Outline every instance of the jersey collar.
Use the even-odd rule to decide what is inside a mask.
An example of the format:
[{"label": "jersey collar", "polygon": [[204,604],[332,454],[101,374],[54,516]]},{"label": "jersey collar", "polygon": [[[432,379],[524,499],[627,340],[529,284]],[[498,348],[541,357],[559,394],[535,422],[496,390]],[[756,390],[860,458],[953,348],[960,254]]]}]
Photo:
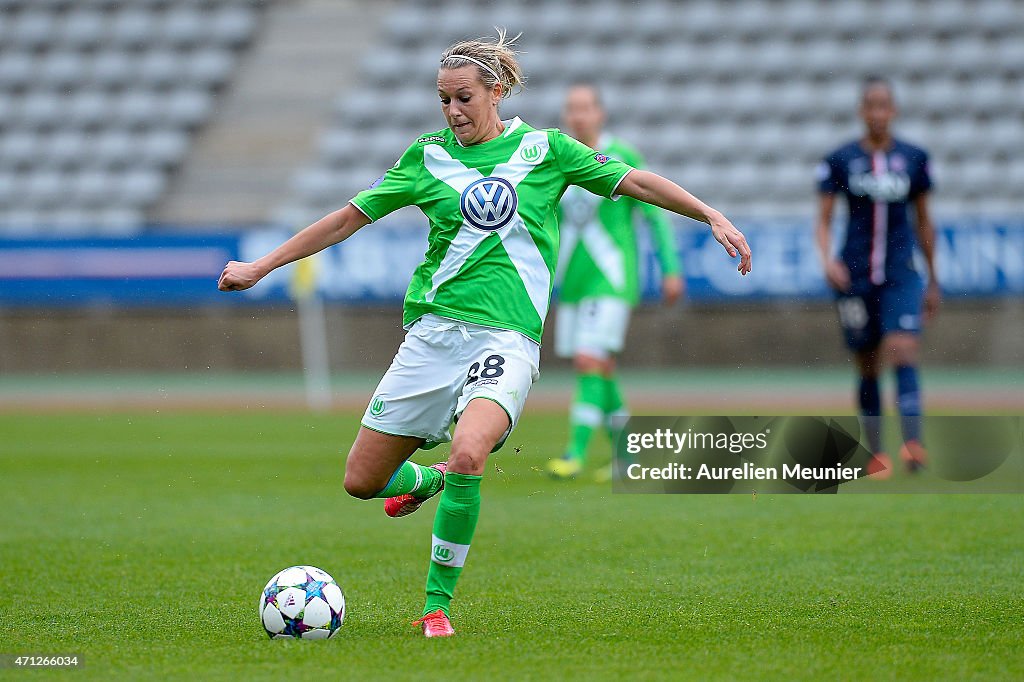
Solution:
[{"label": "jersey collar", "polygon": [[[516,116],[511,119],[506,120],[502,120],[502,124],[504,125],[505,129],[500,137],[506,138],[510,136],[513,131],[520,127],[523,123],[519,116]],[[453,135],[453,138],[460,147],[465,147],[465,145],[457,138],[459,137]]]}]

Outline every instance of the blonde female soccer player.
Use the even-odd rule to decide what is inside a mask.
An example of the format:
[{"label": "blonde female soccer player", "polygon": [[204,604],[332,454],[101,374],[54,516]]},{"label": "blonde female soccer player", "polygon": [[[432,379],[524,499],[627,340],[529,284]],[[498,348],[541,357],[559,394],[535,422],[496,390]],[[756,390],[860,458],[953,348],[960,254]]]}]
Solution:
[{"label": "blonde female soccer player", "polygon": [[[218,282],[223,291],[248,289],[274,269],[338,244],[364,226],[403,206],[418,205],[430,222],[425,259],[414,271],[404,303],[406,338],[369,402],[346,462],[344,485],[347,492],[360,499],[386,498],[385,509],[392,517],[414,512],[425,500],[441,492],[434,523],[423,616],[415,622],[428,637],[453,635],[448,613],[455,586],[466,561],[479,514],[481,480],[488,455],[503,444],[516,424],[531,386],[538,376],[539,342],[548,305],[558,245],[557,227],[545,224],[565,189],[573,184],[605,197],[631,196],[706,223],[731,257],[740,256],[739,273],[750,272],[751,254],[744,236],[723,216],[669,180],[609,158],[556,130],[536,130],[518,118],[500,119],[498,103],[524,82],[512,43],[501,30],[496,41],[480,40],[458,42],[443,52],[436,85],[447,128],[418,137],[377,185],[356,195],[347,205],[312,224],[255,262],[228,262]],[[426,467],[408,461],[415,450],[452,441],[447,463]],[[457,421],[453,438],[448,430]]]}]

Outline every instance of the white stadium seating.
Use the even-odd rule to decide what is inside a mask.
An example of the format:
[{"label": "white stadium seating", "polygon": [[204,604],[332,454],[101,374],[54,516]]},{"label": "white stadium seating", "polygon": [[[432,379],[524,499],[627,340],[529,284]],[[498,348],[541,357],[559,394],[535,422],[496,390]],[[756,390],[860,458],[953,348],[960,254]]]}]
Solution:
[{"label": "white stadium seating", "polygon": [[213,94],[229,79],[235,67],[236,52],[254,36],[263,3],[257,0],[74,0],[0,0],[0,232],[65,231],[125,231],[137,228],[166,187],[169,174],[186,158],[191,132],[206,121],[213,110]]},{"label": "white stadium seating", "polygon": [[[688,1],[532,0],[527,11],[509,12],[506,3],[483,0],[408,0],[396,2],[378,48],[363,60],[363,81],[357,90],[340,92],[335,113],[311,168],[301,170],[288,215],[312,216],[331,209],[386,169],[417,133],[444,126],[431,88],[439,53],[450,40],[492,33],[496,24],[524,34],[520,45],[528,90],[503,104],[505,115],[519,114],[536,126],[557,126],[564,89],[574,81],[591,79],[601,86],[610,115],[609,127],[639,147],[653,167],[690,185],[715,203],[737,214],[810,214],[813,210],[813,168],[822,155],[859,132],[856,108],[860,81],[870,73],[892,78],[902,115],[896,133],[930,150],[939,184],[934,199],[939,212],[969,212],[1019,208],[1024,186],[1020,179],[1024,142],[1024,5],[1018,0],[859,0],[823,3],[816,0]],[[384,100],[389,107],[367,105]]]},{"label": "white stadium seating", "polygon": [[[433,89],[440,51],[452,40],[493,33],[495,24],[523,34],[520,45],[528,89],[501,105],[504,115],[520,115],[538,127],[558,126],[565,88],[587,78],[602,87],[611,129],[639,148],[652,167],[678,180],[733,214],[810,214],[813,210],[813,167],[825,152],[858,133],[856,110],[859,82],[870,73],[893,78],[901,113],[896,132],[932,152],[937,212],[1019,211],[1024,191],[1024,7],[1022,0],[866,0],[525,0],[524,4],[484,0],[391,0],[381,32],[360,61],[359,82],[338,93],[316,150],[295,170],[292,195],[280,213],[308,218],[334,208],[386,170],[418,133],[444,126]],[[217,93],[236,73],[240,49],[253,40],[267,0],[0,0],[0,231],[131,229],[167,188],[169,177],[185,160],[195,131],[212,117]]]}]

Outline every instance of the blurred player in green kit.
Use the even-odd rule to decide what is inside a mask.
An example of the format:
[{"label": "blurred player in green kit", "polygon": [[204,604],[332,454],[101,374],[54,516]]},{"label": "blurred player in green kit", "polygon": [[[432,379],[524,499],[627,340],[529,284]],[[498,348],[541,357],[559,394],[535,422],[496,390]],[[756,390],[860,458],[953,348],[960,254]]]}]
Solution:
[{"label": "blurred player in green kit", "polygon": [[[649,226],[662,274],[662,297],[667,305],[675,304],[685,292],[673,231],[665,214],[660,208],[624,196],[609,200],[569,186],[559,205],[560,247],[556,277],[560,297],[556,315],[556,354],[573,359],[577,377],[576,393],[570,410],[570,437],[563,457],[549,461],[547,471],[557,478],[572,478],[582,473],[591,437],[595,431],[604,428],[613,442],[629,415],[616,376],[616,356],[623,348],[632,307],[638,303],[640,291],[636,217],[641,213]],[[638,169],[645,165],[637,150],[603,131],[606,116],[597,87],[582,83],[568,90],[563,113],[566,130],[579,141],[598,151],[598,161],[614,158]],[[598,481],[611,478],[614,462],[596,473]]]}]

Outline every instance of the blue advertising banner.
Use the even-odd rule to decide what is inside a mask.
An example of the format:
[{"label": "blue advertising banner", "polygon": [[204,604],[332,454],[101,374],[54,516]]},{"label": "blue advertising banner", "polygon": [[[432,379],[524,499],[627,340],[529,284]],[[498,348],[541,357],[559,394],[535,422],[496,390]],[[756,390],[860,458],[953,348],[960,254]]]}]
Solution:
[{"label": "blue advertising banner", "polygon": [[[113,305],[175,306],[208,304],[283,303],[291,299],[294,265],[274,272],[252,290],[228,296],[216,290],[216,279],[228,259],[253,260],[275,247],[291,234],[286,230],[258,228],[239,232],[149,233],[129,238],[58,238],[0,239],[0,305],[46,307]],[[742,299],[824,299],[828,297],[810,225],[805,219],[736,221],[746,233],[754,254],[754,270],[748,277],[739,277],[732,262],[707,231],[688,225],[677,232],[690,300],[697,303]],[[314,257],[312,276],[317,293],[328,301],[365,303],[401,301],[414,267],[420,262],[427,242],[424,225],[396,222],[369,226],[349,240]],[[946,296],[1000,296],[1024,294],[1024,219],[978,219],[941,222],[937,233],[936,258]],[[650,249],[644,247],[645,298],[656,298],[658,279]]]},{"label": "blue advertising banner", "polygon": [[165,235],[150,234],[129,238],[68,238],[0,239],[0,305],[15,306],[148,305],[174,305],[209,302],[222,298],[216,288],[216,279],[227,260],[237,257],[239,238],[235,234],[207,234]]},{"label": "blue advertising banner", "polygon": [[[754,269],[747,277],[738,277],[734,268],[727,267],[725,251],[712,237],[709,230],[679,230],[682,260],[687,282],[687,294],[691,301],[711,301],[723,298],[831,298],[831,293],[824,281],[813,230],[807,222],[798,220],[752,221],[737,220],[736,224],[743,230],[752,248]],[[1008,220],[986,219],[940,221],[936,228],[935,261],[942,289],[947,296],[994,296],[1024,294],[1024,220],[1017,218]],[[655,298],[657,293],[657,277],[652,276],[655,260],[649,248],[646,252],[645,298]],[[926,267],[919,253],[918,271],[925,273]]]}]

